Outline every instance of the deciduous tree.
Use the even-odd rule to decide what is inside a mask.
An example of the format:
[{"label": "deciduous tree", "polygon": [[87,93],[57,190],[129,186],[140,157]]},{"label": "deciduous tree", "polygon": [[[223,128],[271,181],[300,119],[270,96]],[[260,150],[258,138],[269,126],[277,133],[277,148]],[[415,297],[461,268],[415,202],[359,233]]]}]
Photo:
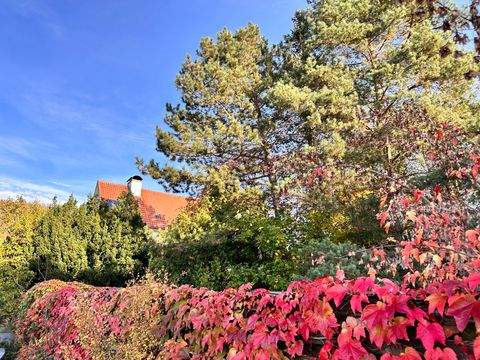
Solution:
[{"label": "deciduous tree", "polygon": [[20,296],[22,292],[27,290],[31,286],[34,274],[29,268],[30,262],[33,252],[33,230],[38,222],[46,211],[46,207],[39,203],[30,203],[20,198],[16,199],[0,200],[0,323],[7,318],[14,314]]}]

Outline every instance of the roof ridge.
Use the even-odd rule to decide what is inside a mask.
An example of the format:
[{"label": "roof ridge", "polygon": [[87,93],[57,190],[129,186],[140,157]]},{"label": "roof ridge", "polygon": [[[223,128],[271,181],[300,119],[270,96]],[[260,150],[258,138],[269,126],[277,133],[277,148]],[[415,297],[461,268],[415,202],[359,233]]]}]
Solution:
[{"label": "roof ridge", "polygon": [[159,193],[175,197],[188,199],[188,198],[192,197],[188,195],[183,195],[175,193],[173,193],[165,191],[160,191],[149,189],[142,189],[142,193],[144,191],[154,192],[155,193]]},{"label": "roof ridge", "polygon": [[127,184],[124,184],[111,181],[107,180],[99,179],[98,178],[97,182],[101,183],[99,182],[110,184],[112,185],[127,186]]}]

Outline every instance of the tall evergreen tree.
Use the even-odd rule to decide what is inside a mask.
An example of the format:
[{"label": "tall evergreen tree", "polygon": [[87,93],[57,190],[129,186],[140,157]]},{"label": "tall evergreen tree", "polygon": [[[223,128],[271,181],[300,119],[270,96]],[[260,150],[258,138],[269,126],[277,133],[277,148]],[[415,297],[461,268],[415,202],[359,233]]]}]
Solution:
[{"label": "tall evergreen tree", "polygon": [[280,207],[277,190],[283,176],[280,171],[279,160],[294,151],[301,143],[295,144],[296,134],[295,125],[287,118],[279,117],[269,102],[269,92],[277,77],[274,54],[256,26],[250,24],[234,33],[224,30],[218,34],[216,41],[209,38],[202,39],[196,58],[187,57],[175,83],[182,94],[182,104],[177,106],[167,105],[167,114],[165,121],[170,129],[157,128],[157,148],[171,160],[178,161],[182,168],[168,165],[162,166],[153,160],[146,164],[139,160],[140,167],[168,188],[178,191],[195,191],[210,183],[221,188],[225,186],[255,186],[263,189],[266,197],[275,211]]},{"label": "tall evergreen tree", "polygon": [[75,199],[71,196],[65,204],[53,204],[36,229],[34,239],[35,253],[36,257],[34,267],[41,280],[56,278],[67,280],[75,279],[84,271],[88,269],[88,261],[86,251],[88,241],[86,237],[87,233],[85,225],[86,215],[84,209],[79,210]]},{"label": "tall evergreen tree", "polygon": [[[282,191],[286,188],[293,189],[307,170],[341,161],[349,163],[348,170],[340,175],[350,184],[357,182],[358,168],[370,173],[362,177],[369,179],[383,175],[404,174],[407,160],[420,151],[418,147],[409,152],[405,147],[411,129],[428,130],[433,122],[452,122],[470,130],[479,128],[478,99],[474,96],[472,80],[464,75],[479,68],[474,59],[474,53],[460,52],[449,34],[437,29],[431,17],[419,15],[415,6],[407,2],[371,0],[310,1],[309,7],[296,14],[292,31],[279,46],[269,46],[256,27],[250,25],[234,33],[223,30],[215,41],[208,38],[202,40],[196,58],[187,58],[177,78],[177,86],[182,94],[182,103],[176,106],[167,105],[167,129],[157,128],[157,150],[180,166],[162,165],[154,161],[144,163],[140,158],[139,167],[167,187],[179,191],[195,189],[222,180],[245,187],[252,186],[262,188],[274,211],[282,207]],[[396,116],[408,111],[411,115],[408,126]]]},{"label": "tall evergreen tree", "polygon": [[475,81],[469,74],[479,70],[475,52],[462,48],[451,33],[438,26],[439,19],[418,11],[418,2],[388,0],[311,0],[308,7],[295,15],[293,29],[279,45],[270,46],[255,26],[249,25],[233,33],[224,29],[215,39],[202,39],[196,58],[188,57],[175,81],[182,95],[182,102],[176,106],[167,105],[166,123],[170,128],[157,128],[157,150],[176,165],[138,161],[139,168],[168,188],[178,191],[212,189],[232,192],[242,188],[254,187],[260,189],[274,216],[285,211],[303,214],[317,211],[331,220],[332,227],[352,228],[352,233],[365,232],[369,237],[375,224],[376,194],[378,190],[406,184],[436,171],[427,160],[431,143],[425,138],[445,124],[455,125],[468,134],[467,140],[475,143],[480,123],[479,100],[475,93]]},{"label": "tall evergreen tree", "polygon": [[[414,152],[405,147],[405,140],[409,140],[411,128],[415,127],[419,130],[429,130],[432,123],[452,123],[469,130],[480,129],[479,103],[475,93],[474,82],[464,75],[470,71],[478,69],[473,52],[461,52],[448,34],[438,30],[432,18],[419,14],[416,6],[409,4],[399,5],[398,1],[363,0],[359,1],[312,1],[310,8],[297,12],[293,31],[286,38],[283,44],[286,48],[283,65],[286,76],[279,84],[278,97],[286,111],[294,111],[312,124],[312,143],[318,153],[318,145],[327,138],[337,139],[336,154],[354,164],[372,168],[373,163],[377,169],[392,173],[402,171],[391,167],[405,165],[404,160]],[[325,112],[332,108],[342,108],[349,116],[338,116]],[[297,98],[316,99],[308,109]],[[341,88],[349,95],[350,102],[345,102],[343,97],[336,95]],[[325,99],[332,99],[326,107]],[[300,102],[304,107],[297,109]]]},{"label": "tall evergreen tree", "polygon": [[[311,129],[308,162],[301,162],[297,172],[307,185],[307,208],[329,213],[328,217],[333,218],[333,227],[346,229],[351,225],[353,234],[366,231],[369,237],[376,228],[375,213],[376,205],[375,196],[381,188],[393,192],[410,182],[437,172],[439,163],[429,162],[428,155],[435,144],[430,140],[444,124],[456,125],[468,134],[467,141],[476,142],[480,123],[478,98],[475,94],[476,84],[469,74],[479,69],[474,52],[468,52],[455,42],[451,34],[438,27],[437,20],[427,13],[419,12],[418,3],[374,0],[350,1],[350,0],[311,1],[308,8],[297,13],[294,19],[294,28],[281,45],[284,55],[282,63],[284,77],[277,85],[278,106],[305,119]],[[342,109],[347,116],[335,116],[333,109]],[[340,215],[335,222],[336,213]]]}]

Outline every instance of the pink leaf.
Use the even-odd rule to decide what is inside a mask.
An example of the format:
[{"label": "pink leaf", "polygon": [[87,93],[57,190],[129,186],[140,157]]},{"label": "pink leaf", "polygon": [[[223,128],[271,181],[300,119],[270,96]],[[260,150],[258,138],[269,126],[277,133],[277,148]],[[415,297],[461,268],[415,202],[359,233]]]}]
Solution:
[{"label": "pink leaf", "polygon": [[436,340],[443,345],[445,344],[445,334],[443,328],[438,323],[434,323],[424,322],[426,323],[419,322],[417,329],[417,338],[421,340],[425,348],[428,350],[432,350]]}]

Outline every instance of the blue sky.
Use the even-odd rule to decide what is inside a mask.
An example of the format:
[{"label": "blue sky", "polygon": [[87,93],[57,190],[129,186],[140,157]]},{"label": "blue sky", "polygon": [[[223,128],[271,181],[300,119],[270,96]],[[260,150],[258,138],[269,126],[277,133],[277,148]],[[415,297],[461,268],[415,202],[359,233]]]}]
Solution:
[{"label": "blue sky", "polygon": [[[96,0],[87,1],[67,0],[3,0],[0,12],[0,197],[23,195],[28,199],[47,201],[55,195],[63,200],[71,193],[82,200],[92,192],[97,178],[123,182],[137,171],[134,162],[135,156],[162,160],[155,151],[154,129],[162,124],[165,102],[178,102],[178,96],[173,81],[185,56],[194,53],[202,36],[213,36],[224,27],[236,29],[250,22],[260,25],[263,34],[274,43],[291,28],[291,18],[295,10],[305,6],[305,0]],[[161,189],[153,180],[147,180],[147,187]]]}]

